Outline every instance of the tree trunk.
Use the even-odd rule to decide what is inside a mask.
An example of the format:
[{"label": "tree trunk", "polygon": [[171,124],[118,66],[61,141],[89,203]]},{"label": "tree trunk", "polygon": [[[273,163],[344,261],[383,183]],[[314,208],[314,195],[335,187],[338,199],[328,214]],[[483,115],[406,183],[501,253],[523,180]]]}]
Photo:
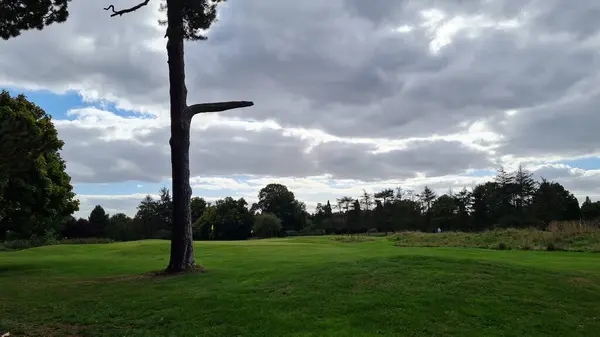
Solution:
[{"label": "tree trunk", "polygon": [[190,131],[191,119],[185,112],[187,105],[187,90],[185,84],[184,46],[182,10],[182,0],[169,0],[167,12],[168,19],[167,28],[167,48],[169,72],[171,132],[170,144],[171,148],[173,208],[173,216],[170,261],[166,272],[180,272],[196,268],[193,244],[190,204],[192,191],[189,182],[190,175],[189,164]]}]

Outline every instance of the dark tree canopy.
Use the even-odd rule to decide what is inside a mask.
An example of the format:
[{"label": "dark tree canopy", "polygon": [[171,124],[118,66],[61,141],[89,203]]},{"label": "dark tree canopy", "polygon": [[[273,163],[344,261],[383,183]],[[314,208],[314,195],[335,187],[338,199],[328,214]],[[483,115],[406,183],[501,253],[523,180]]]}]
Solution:
[{"label": "dark tree canopy", "polygon": [[72,0],[0,0],[0,36],[5,40],[19,36],[24,31],[34,29],[42,30],[46,26],[56,23],[66,22],[68,15],[68,3]]},{"label": "dark tree canopy", "polygon": [[69,175],[65,172],[66,166],[59,153],[63,145],[50,118],[41,108],[30,102],[22,95],[13,98],[7,91],[1,91],[0,96],[0,159],[0,219],[0,237],[8,230],[19,233],[26,238],[33,234],[42,235],[46,230],[55,229],[56,222],[78,210],[79,203],[75,198]]}]

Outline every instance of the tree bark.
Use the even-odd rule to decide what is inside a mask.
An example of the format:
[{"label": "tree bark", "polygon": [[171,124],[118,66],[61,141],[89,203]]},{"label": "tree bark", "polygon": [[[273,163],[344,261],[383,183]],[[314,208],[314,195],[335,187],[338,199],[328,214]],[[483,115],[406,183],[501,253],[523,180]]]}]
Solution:
[{"label": "tree bark", "polygon": [[186,114],[187,102],[187,89],[185,83],[184,42],[182,10],[182,0],[167,0],[167,35],[168,39],[167,46],[169,73],[170,98],[171,136],[170,142],[171,150],[173,206],[173,216],[170,261],[166,272],[181,272],[196,268],[191,223],[190,201],[192,192],[189,182],[190,175],[189,164],[190,131],[191,117]]}]

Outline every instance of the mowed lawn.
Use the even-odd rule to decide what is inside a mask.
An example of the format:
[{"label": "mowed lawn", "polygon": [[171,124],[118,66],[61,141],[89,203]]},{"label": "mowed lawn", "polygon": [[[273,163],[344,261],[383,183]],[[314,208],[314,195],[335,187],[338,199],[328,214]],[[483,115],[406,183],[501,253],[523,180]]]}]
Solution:
[{"label": "mowed lawn", "polygon": [[227,242],[203,242],[197,244],[197,258],[207,269],[207,273],[172,277],[146,276],[146,272],[162,269],[167,265],[169,245],[167,241],[146,241],[100,245],[63,245],[0,253],[0,328],[16,336],[349,336],[597,336],[600,332],[600,254],[555,252],[508,251],[450,248],[400,248],[384,238],[362,243],[335,242],[327,237]]}]

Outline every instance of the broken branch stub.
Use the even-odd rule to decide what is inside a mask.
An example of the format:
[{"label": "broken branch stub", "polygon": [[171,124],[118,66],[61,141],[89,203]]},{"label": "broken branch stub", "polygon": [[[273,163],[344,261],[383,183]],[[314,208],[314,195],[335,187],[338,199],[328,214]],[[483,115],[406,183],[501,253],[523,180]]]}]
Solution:
[{"label": "broken branch stub", "polygon": [[200,113],[217,112],[253,106],[255,104],[250,101],[230,101],[228,102],[206,103],[196,104],[189,106],[185,109],[185,115],[191,118],[195,115]]}]

